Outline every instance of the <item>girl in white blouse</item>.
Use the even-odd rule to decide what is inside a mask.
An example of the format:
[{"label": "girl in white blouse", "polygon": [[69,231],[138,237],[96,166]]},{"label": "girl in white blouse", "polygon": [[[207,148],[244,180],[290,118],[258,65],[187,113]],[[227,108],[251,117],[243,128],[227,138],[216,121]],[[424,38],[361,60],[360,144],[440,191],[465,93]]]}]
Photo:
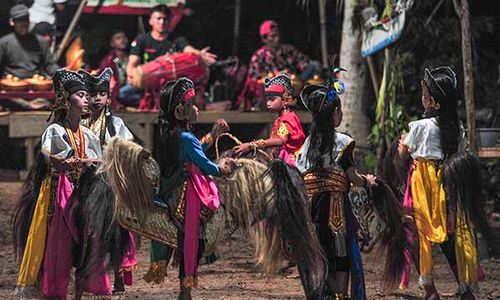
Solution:
[{"label": "girl in white blouse", "polygon": [[[15,212],[13,223],[16,249],[21,261],[16,290],[16,294],[23,296],[40,296],[55,299],[66,299],[71,270],[78,254],[75,250],[83,248],[79,239],[80,235],[77,229],[72,208],[74,200],[71,195],[85,164],[97,162],[101,157],[101,149],[98,138],[87,128],[80,125],[80,116],[88,111],[88,92],[82,77],[77,73],[61,69],[56,72],[53,79],[56,97],[53,107],[53,121],[41,136],[41,150],[24,186],[24,190]],[[107,288],[105,274],[96,274],[92,284],[84,287],[77,287],[77,294],[81,294],[84,290],[95,295],[110,295],[112,290]]]},{"label": "girl in white blouse", "polygon": [[[425,110],[424,118],[410,123],[410,132],[401,139],[403,156],[410,156],[412,160],[404,201],[405,205],[413,208],[415,223],[418,232],[419,248],[419,282],[425,289],[425,299],[439,299],[439,295],[435,288],[432,276],[433,269],[431,243],[439,243],[460,285],[462,299],[474,299],[471,288],[478,280],[478,268],[475,235],[470,219],[460,227],[455,225],[467,215],[466,208],[460,206],[460,199],[451,199],[445,191],[446,187],[443,183],[448,160],[454,160],[459,149],[460,137],[460,126],[457,111],[458,94],[456,74],[450,67],[440,67],[432,70],[425,69],[424,78],[422,82],[422,104]],[[471,155],[467,154],[465,159],[469,159]]]}]

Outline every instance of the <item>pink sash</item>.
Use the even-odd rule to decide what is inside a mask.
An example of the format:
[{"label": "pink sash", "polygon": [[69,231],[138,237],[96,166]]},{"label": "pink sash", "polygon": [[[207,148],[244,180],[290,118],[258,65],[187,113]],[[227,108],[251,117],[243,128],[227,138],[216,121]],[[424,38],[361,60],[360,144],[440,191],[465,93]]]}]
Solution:
[{"label": "pink sash", "polygon": [[187,162],[188,182],[186,193],[186,206],[184,230],[183,256],[184,262],[185,277],[195,277],[198,261],[199,234],[200,214],[201,207],[199,203],[202,203],[212,211],[216,211],[220,206],[220,202],[217,188],[214,182],[208,176],[204,175],[196,165],[192,162]]}]

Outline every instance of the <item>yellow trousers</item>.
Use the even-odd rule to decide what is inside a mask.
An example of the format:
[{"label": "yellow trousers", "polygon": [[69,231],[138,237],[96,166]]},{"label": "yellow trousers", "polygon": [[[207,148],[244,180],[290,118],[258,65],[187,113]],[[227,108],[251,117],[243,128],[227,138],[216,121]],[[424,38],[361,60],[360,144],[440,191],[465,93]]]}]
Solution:
[{"label": "yellow trousers", "polygon": [[446,208],[445,195],[442,184],[442,167],[437,168],[433,161],[420,158],[416,160],[416,166],[411,178],[411,188],[416,225],[419,237],[420,253],[420,276],[432,275],[432,261],[431,242],[437,243],[441,243],[445,241],[447,236],[446,223]]},{"label": "yellow trousers", "polygon": [[[412,175],[411,182],[411,187],[416,226],[418,231],[420,249],[420,276],[427,276],[432,274],[432,262],[431,243],[441,243],[445,241],[447,237],[446,208],[446,203],[445,194],[442,183],[442,176],[443,166],[437,168],[433,161],[422,159],[417,159],[415,169]],[[452,200],[457,202],[455,225],[455,246],[457,269],[460,284],[474,284],[478,282],[478,266],[476,242],[476,238],[474,230],[456,198]]]}]

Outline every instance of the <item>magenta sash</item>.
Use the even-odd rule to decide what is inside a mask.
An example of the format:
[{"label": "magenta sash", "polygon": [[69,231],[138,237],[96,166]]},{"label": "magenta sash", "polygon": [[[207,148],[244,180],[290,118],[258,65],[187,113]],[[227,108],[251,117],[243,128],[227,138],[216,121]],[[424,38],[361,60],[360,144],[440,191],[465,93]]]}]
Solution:
[{"label": "magenta sash", "polygon": [[184,231],[183,253],[185,276],[187,277],[191,276],[195,278],[198,262],[199,232],[201,203],[213,211],[216,211],[220,206],[219,194],[215,183],[208,176],[204,175],[196,165],[192,162],[186,162],[188,177],[188,182],[186,192],[186,205]]}]

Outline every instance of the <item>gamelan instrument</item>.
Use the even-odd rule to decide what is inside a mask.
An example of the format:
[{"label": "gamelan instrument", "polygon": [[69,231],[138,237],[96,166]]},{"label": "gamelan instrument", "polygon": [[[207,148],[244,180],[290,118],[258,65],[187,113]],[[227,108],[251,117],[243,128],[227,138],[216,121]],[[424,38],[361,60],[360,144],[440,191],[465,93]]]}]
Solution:
[{"label": "gamelan instrument", "polygon": [[0,80],[0,84],[2,88],[2,89],[9,90],[25,90],[29,89],[29,82],[23,79],[16,77],[11,74],[10,74],[5,77],[5,78]]},{"label": "gamelan instrument", "polygon": [[51,90],[53,87],[52,80],[48,79],[42,75],[36,74],[31,78],[22,79],[12,75],[13,74],[8,74],[5,78],[0,80],[1,88],[5,90],[16,91],[30,90],[43,91]]}]

